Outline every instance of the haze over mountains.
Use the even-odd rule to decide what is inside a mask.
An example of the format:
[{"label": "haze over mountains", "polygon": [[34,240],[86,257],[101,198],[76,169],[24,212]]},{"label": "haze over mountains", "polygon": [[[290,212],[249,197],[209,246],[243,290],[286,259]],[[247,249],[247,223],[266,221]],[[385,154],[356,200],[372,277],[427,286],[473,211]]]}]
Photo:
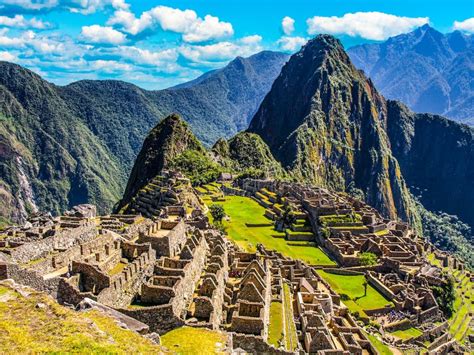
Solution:
[{"label": "haze over mountains", "polygon": [[389,39],[382,43],[366,44],[350,48],[348,52],[355,66],[362,70],[372,79],[376,86],[385,97],[401,101],[417,112],[427,112],[437,114],[468,124],[474,124],[474,37],[457,31],[451,33],[443,34],[428,25],[425,25],[408,34],[403,34]]}]

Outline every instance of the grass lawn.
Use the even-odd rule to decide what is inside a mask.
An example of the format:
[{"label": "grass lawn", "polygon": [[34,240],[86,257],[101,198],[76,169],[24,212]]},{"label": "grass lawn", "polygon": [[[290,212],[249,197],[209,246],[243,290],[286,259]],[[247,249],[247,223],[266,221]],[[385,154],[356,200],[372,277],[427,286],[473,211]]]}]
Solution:
[{"label": "grass lawn", "polygon": [[381,355],[389,355],[393,354],[389,347],[382,342],[382,341],[375,336],[371,334],[364,332],[367,337],[369,340],[379,353]]},{"label": "grass lawn", "polygon": [[[112,354],[146,353],[154,354],[162,353],[161,347],[156,345],[134,332],[121,328],[113,318],[108,317],[97,311],[77,312],[61,306],[45,294],[33,290],[28,297],[24,297],[12,289],[6,286],[0,286],[0,348],[2,353],[15,354],[38,353],[67,353],[90,354],[108,353]],[[41,303],[45,306],[37,307]]]},{"label": "grass lawn", "polygon": [[424,333],[421,331],[415,328],[412,327],[405,330],[398,330],[390,333],[390,334],[399,338],[405,340],[409,339],[414,338]]},{"label": "grass lawn", "polygon": [[[256,250],[256,245],[260,243],[270,249],[276,250],[289,257],[302,260],[308,263],[316,265],[335,265],[335,262],[330,259],[320,248],[312,246],[315,244],[306,243],[294,244],[283,239],[284,233],[275,231],[273,226],[249,227],[247,223],[254,225],[263,224],[268,224],[269,220],[264,215],[265,209],[252,199],[246,197],[234,196],[225,196],[225,202],[218,202],[215,204],[222,204],[227,215],[230,216],[230,221],[224,221],[224,224],[227,228],[227,232],[230,238],[247,251],[252,252]],[[282,237],[275,239],[274,235]]]},{"label": "grass lawn", "polygon": [[297,336],[296,327],[293,318],[293,311],[292,306],[290,289],[287,283],[283,283],[283,301],[285,321],[285,330],[286,336],[285,340],[286,350],[292,351],[297,348],[298,340]]},{"label": "grass lawn", "polygon": [[345,294],[352,299],[348,301],[343,301],[351,311],[359,311],[369,309],[381,308],[388,304],[393,305],[393,304],[369,284],[367,288],[367,295],[364,297],[364,288],[363,284],[366,278],[362,275],[341,275],[329,273],[323,270],[317,270],[318,274],[328,282],[334,290],[336,292],[340,294]]},{"label": "grass lawn", "polygon": [[161,344],[175,354],[210,354],[223,353],[226,343],[226,336],[221,333],[202,328],[181,327],[173,330],[161,336]]},{"label": "grass lawn", "polygon": [[[468,314],[472,308],[472,290],[474,286],[469,280],[464,279],[463,282],[455,282],[455,286],[456,298],[454,304],[454,310],[453,314],[449,320],[450,324],[449,327],[449,331],[458,341],[462,342],[465,338],[469,324],[470,320],[470,316]],[[462,276],[467,277],[467,276],[462,275],[457,276],[462,279]],[[461,285],[461,288],[456,288]],[[462,293],[464,290],[464,296]]]},{"label": "grass lawn", "polygon": [[269,329],[268,342],[278,348],[280,340],[284,337],[283,326],[283,310],[281,302],[272,302],[270,308],[270,318]]}]

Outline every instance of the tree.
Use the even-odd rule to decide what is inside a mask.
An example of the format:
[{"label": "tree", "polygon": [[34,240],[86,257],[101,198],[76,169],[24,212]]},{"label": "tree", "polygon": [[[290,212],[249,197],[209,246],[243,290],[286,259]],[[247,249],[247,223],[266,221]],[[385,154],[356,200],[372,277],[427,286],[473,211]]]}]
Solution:
[{"label": "tree", "polygon": [[296,218],[290,207],[291,206],[286,206],[283,212],[281,219],[284,225],[285,226],[289,227],[290,226],[294,223],[296,222]]},{"label": "tree", "polygon": [[453,313],[454,309],[454,303],[456,296],[454,286],[454,282],[452,277],[448,275],[445,275],[446,282],[445,282],[439,286],[432,286],[431,289],[441,311],[442,311],[446,318],[450,318]]},{"label": "tree", "polygon": [[213,219],[213,222],[217,224],[221,224],[223,219],[226,215],[223,205],[217,204],[211,204],[209,208],[211,215]]},{"label": "tree", "polygon": [[366,279],[363,283],[364,289],[364,297],[367,296],[367,291],[368,283]]},{"label": "tree", "polygon": [[361,265],[368,266],[375,265],[377,262],[377,258],[376,254],[369,252],[364,252],[359,255],[359,260],[361,264]]}]

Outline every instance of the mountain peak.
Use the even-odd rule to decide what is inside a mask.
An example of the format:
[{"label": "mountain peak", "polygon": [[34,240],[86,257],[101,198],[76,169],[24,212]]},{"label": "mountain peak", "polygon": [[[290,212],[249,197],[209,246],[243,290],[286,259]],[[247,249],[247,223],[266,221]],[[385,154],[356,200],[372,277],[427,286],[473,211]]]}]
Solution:
[{"label": "mountain peak", "polygon": [[[352,183],[367,194],[367,201],[381,210],[386,216],[408,218],[410,213],[407,208],[409,199],[406,187],[398,173],[397,161],[391,156],[384,127],[386,106],[384,100],[365,76],[353,66],[340,41],[330,35],[319,35],[310,41],[287,62],[250,124],[249,131],[260,135],[278,161],[296,176],[300,176],[304,180],[338,190],[344,190]],[[376,157],[372,152],[378,152]]]},{"label": "mountain peak", "polygon": [[162,170],[167,168],[172,159],[189,149],[195,150],[201,152],[205,152],[204,148],[199,141],[194,135],[186,122],[178,115],[174,113],[166,117],[151,130],[145,140],[133,167],[120,207],[126,205],[134,195],[152,179],[156,176],[160,174]]}]

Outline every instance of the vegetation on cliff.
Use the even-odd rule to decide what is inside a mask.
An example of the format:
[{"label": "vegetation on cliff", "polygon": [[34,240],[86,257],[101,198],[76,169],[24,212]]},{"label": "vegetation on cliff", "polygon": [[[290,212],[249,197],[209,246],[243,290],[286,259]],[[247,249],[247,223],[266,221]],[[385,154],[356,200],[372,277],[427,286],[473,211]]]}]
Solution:
[{"label": "vegetation on cliff", "polygon": [[219,140],[211,150],[216,156],[217,161],[226,168],[237,173],[244,174],[253,175],[260,178],[266,177],[281,178],[287,176],[280,164],[275,159],[270,151],[269,147],[265,143],[259,135],[246,132],[241,132],[227,141]]}]

